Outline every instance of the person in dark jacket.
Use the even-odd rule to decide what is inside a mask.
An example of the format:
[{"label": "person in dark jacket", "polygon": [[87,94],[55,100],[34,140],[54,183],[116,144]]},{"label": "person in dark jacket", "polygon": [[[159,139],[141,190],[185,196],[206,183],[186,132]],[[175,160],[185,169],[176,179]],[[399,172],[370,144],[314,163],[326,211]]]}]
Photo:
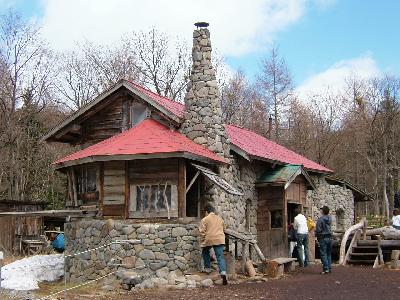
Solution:
[{"label": "person in dark jacket", "polygon": [[331,259],[332,241],[331,218],[329,214],[329,207],[325,206],[320,208],[322,215],[317,221],[316,228],[316,235],[319,246],[320,255],[322,263],[323,269],[322,274],[332,273]]}]

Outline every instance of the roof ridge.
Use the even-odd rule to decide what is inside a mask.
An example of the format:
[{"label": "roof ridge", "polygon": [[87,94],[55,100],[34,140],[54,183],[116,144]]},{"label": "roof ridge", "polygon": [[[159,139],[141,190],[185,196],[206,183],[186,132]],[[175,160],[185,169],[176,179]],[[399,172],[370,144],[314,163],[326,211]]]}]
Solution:
[{"label": "roof ridge", "polygon": [[140,84],[134,81],[135,80],[123,79],[129,83],[134,85],[135,87],[139,87],[151,93],[156,96],[160,97],[166,100],[168,100],[175,103],[179,104],[183,106],[184,104],[180,102],[175,100],[159,94],[154,92],[143,85]]}]

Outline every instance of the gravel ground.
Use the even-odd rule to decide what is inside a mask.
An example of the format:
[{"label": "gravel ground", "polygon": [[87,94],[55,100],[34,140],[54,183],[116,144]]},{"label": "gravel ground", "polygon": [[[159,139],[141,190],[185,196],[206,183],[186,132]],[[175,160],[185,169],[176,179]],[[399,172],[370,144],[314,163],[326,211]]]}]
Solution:
[{"label": "gravel ground", "polygon": [[239,299],[288,299],[292,300],[297,299],[322,299],[326,300],[333,299],[383,299],[387,300],[394,299],[400,299],[400,271],[390,270],[382,270],[372,269],[371,266],[365,267],[342,266],[334,267],[332,274],[320,275],[320,266],[312,266],[305,269],[299,269],[284,278],[277,280],[269,280],[266,282],[256,282],[252,281],[236,284],[232,283],[227,286],[215,285],[214,287],[188,290],[155,290],[135,291],[119,294],[109,294],[86,295],[83,293],[76,295],[69,294],[69,299],[119,299],[123,300],[132,299],[138,300],[159,299],[166,299],[170,300],[181,299],[193,299],[197,300],[224,299],[230,300]]}]

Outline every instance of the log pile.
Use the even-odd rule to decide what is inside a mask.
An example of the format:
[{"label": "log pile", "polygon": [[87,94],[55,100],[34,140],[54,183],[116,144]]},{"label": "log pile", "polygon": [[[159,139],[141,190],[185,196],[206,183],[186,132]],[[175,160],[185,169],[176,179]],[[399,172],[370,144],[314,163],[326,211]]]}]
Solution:
[{"label": "log pile", "polygon": [[366,231],[367,235],[378,235],[382,237],[382,239],[387,240],[400,240],[400,230],[394,228],[390,226],[380,227],[382,228],[370,229]]}]

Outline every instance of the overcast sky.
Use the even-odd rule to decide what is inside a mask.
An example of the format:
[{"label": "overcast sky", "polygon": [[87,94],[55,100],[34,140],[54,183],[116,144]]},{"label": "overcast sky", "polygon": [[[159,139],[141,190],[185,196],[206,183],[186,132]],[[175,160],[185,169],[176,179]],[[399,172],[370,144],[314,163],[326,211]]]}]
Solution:
[{"label": "overcast sky", "polygon": [[135,30],[146,30],[154,26],[172,37],[177,37],[190,43],[193,29],[193,23],[197,21],[209,21],[213,45],[225,58],[232,69],[240,68],[245,71],[249,78],[253,78],[258,70],[261,59],[265,56],[273,43],[278,45],[281,53],[285,58],[294,77],[298,90],[305,93],[324,89],[328,85],[333,88],[342,86],[345,79],[353,75],[369,78],[385,73],[400,75],[400,65],[398,54],[400,50],[399,31],[400,25],[400,1],[392,0],[369,1],[364,0],[169,0],[0,0],[0,9],[3,13],[12,6],[27,19],[35,19],[41,24],[45,38],[49,41],[53,48],[61,50],[73,48],[75,41],[88,40],[103,44],[111,44],[119,40],[120,36]]}]

